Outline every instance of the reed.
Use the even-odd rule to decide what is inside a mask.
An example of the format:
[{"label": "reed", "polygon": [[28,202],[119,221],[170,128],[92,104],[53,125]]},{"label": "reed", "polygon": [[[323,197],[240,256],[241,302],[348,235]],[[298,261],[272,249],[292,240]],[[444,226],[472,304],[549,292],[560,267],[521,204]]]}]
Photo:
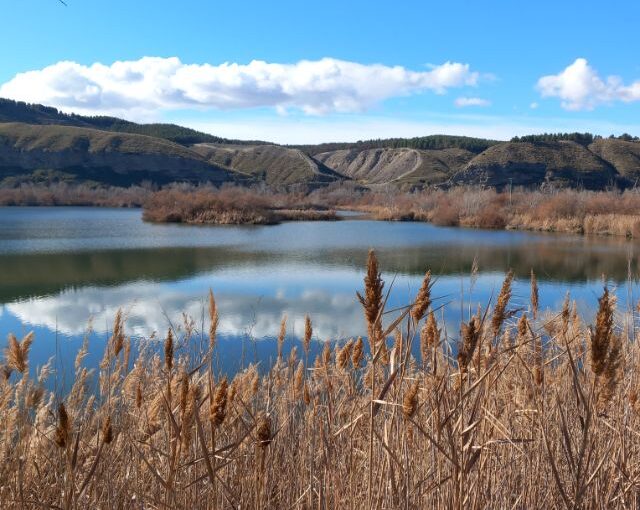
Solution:
[{"label": "reed", "polygon": [[[528,311],[510,309],[510,294],[516,275],[508,273],[492,312],[479,311],[461,325],[459,335],[447,335],[429,304],[421,311],[415,303],[427,303],[425,289],[437,297],[438,287],[429,281],[404,311],[385,312],[382,276],[374,254],[370,255],[361,301],[368,328],[377,339],[377,350],[366,350],[363,338],[326,344],[312,367],[293,352],[284,361],[281,345],[277,362],[270,367],[251,365],[228,380],[207,362],[211,347],[181,330],[169,330],[162,346],[150,348],[154,340],[143,341],[130,363],[123,363],[126,347],[115,349],[126,329],[126,319],[119,313],[106,346],[109,360],[97,369],[95,386],[85,365],[88,346],[84,345],[76,360],[74,387],[66,394],[51,392],[43,382],[53,368],[37,370],[28,363],[34,335],[19,340],[10,334],[0,381],[0,500],[5,508],[538,508],[637,508],[640,497],[640,348],[635,329],[616,315],[615,295],[604,288],[595,317],[580,317],[570,299],[558,310]],[[394,338],[390,364],[381,362],[381,345]],[[309,317],[302,335],[310,343],[313,329]],[[413,335],[420,335],[420,345],[412,348]]]}]

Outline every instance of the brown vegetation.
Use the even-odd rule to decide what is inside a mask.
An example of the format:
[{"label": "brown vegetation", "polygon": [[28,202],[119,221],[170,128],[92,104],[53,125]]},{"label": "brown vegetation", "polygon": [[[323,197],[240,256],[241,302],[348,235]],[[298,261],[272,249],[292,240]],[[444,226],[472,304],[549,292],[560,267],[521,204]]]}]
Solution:
[{"label": "brown vegetation", "polygon": [[110,187],[93,187],[81,184],[56,183],[47,185],[25,184],[15,187],[0,187],[0,206],[89,206],[112,207],[140,207],[145,201],[151,192],[148,188],[135,186],[126,188]]},{"label": "brown vegetation", "polygon": [[373,191],[350,184],[331,185],[311,192],[277,192],[267,188],[224,185],[218,188],[212,186],[172,185],[154,193],[147,185],[126,188],[100,187],[60,183],[47,186],[26,184],[13,188],[0,188],[0,205],[91,205],[121,207],[144,206],[144,220],[155,222],[176,222],[198,224],[272,224],[284,221],[337,219],[336,209],[360,210],[376,220],[422,221],[441,226],[458,226],[479,228],[527,230],[640,237],[640,194],[637,190],[600,192],[567,190],[536,192],[517,190],[510,193],[477,187],[457,187],[449,189],[404,193],[394,189]]},{"label": "brown vegetation", "polygon": [[458,226],[493,229],[513,229],[640,237],[640,193],[635,190],[620,192],[597,192],[565,190],[546,193],[540,192],[515,191],[511,193],[479,188],[458,187],[447,190],[436,190],[403,194],[375,192],[360,194],[350,200],[341,195],[327,193],[327,203],[337,207],[349,207],[367,212],[376,220],[425,221],[444,226]]},{"label": "brown vegetation", "polygon": [[[124,337],[123,316],[118,314],[94,386],[83,362],[88,345],[84,344],[75,362],[75,383],[66,396],[44,390],[51,365],[31,372],[27,369],[31,338],[11,338],[0,378],[0,500],[9,508],[635,508],[640,494],[640,403],[638,399],[640,355],[635,329],[624,326],[634,317],[616,319],[615,298],[605,289],[593,328],[587,327],[568,300],[560,312],[537,317],[510,304],[512,274],[507,275],[495,306],[480,310],[461,326],[460,338],[441,337],[436,310],[431,309],[431,292],[438,292],[427,273],[417,304],[386,314],[375,254],[371,254],[362,300],[369,330],[380,339],[394,338],[385,357],[379,342],[375,353],[364,354],[362,339],[341,344],[328,343],[313,365],[293,353],[261,373],[252,365],[229,381],[212,371],[218,315],[211,293],[209,343],[192,329],[167,333],[162,354],[143,341],[137,359],[130,359],[130,344]],[[420,356],[415,360],[413,343],[421,341]],[[305,338],[313,333],[307,317]]]},{"label": "brown vegetation", "polygon": [[317,208],[305,201],[304,197],[291,194],[285,195],[234,186],[227,186],[218,189],[206,187],[196,188],[169,188],[152,194],[144,205],[143,217],[146,221],[157,222],[169,222],[199,224],[274,224],[284,221],[306,220],[307,221],[336,219],[335,211]]}]

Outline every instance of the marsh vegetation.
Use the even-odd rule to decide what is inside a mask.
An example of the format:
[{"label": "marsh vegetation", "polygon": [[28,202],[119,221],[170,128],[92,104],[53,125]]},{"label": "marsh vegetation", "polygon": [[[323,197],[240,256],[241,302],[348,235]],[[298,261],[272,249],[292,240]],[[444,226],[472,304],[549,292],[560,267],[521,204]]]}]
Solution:
[{"label": "marsh vegetation", "polygon": [[39,340],[29,333],[22,340],[10,335],[2,367],[0,499],[10,506],[31,508],[52,507],[299,508],[515,508],[628,508],[637,505],[640,475],[638,429],[640,413],[636,309],[618,309],[615,295],[605,287],[598,300],[596,317],[581,317],[568,296],[558,311],[541,310],[536,274],[530,273],[530,296],[525,307],[512,305],[513,272],[508,272],[497,295],[481,308],[468,310],[458,331],[447,330],[438,296],[438,283],[428,271],[413,301],[400,309],[386,310],[387,291],[374,252],[370,252],[360,301],[366,322],[362,336],[339,342],[325,342],[317,358],[310,355],[315,340],[313,317],[306,316],[301,346],[283,353],[292,336],[285,316],[278,332],[278,356],[271,366],[250,365],[230,380],[216,369],[219,308],[211,292],[208,301],[208,320],[204,328],[168,329],[163,340],[140,341],[135,350],[125,331],[126,315],[118,311],[100,366],[94,374],[84,364],[89,346],[83,345],[72,368],[76,378],[69,392],[56,391],[55,361],[38,368],[30,366],[29,355]]}]

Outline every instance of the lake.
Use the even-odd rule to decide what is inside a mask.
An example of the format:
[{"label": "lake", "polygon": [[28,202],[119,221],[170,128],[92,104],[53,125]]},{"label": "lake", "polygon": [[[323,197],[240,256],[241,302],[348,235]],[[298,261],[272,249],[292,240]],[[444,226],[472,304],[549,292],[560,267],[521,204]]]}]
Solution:
[{"label": "lake", "polygon": [[[207,331],[206,301],[209,288],[213,289],[220,311],[219,346],[221,369],[230,373],[256,360],[266,364],[275,357],[275,340],[283,314],[288,315],[288,348],[303,330],[305,313],[312,317],[315,340],[340,340],[366,333],[361,307],[354,293],[361,289],[368,248],[376,248],[390,295],[387,310],[403,306],[413,299],[426,269],[430,268],[436,280],[433,291],[434,306],[447,305],[437,313],[449,336],[456,337],[460,323],[479,303],[485,305],[499,290],[506,270],[513,267],[516,277],[511,306],[527,308],[529,296],[529,273],[532,267],[539,279],[541,308],[559,310],[568,291],[590,321],[605,280],[617,292],[620,309],[634,302],[640,244],[622,239],[450,228],[418,223],[382,222],[348,218],[335,222],[294,222],[271,226],[192,226],[143,223],[140,210],[93,208],[0,208],[0,334],[4,340],[9,332],[21,335],[34,330],[36,337],[31,353],[32,366],[40,365],[57,352],[58,369],[67,370],[85,335],[91,341],[87,364],[98,364],[117,310],[121,307],[127,318],[127,330],[134,338],[163,337],[170,325],[184,332],[184,313],[193,319],[194,338]],[[476,278],[470,277],[474,258],[479,270]]]}]

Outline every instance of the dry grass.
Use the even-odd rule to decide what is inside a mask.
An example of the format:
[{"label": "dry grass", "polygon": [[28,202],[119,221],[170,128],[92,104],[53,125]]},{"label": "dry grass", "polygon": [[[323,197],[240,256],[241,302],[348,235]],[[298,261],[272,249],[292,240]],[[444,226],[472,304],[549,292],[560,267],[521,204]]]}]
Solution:
[{"label": "dry grass", "polygon": [[256,188],[227,185],[220,187],[174,184],[154,193],[148,186],[92,188],[88,186],[59,183],[47,186],[27,184],[12,188],[0,188],[0,205],[89,205],[122,207],[143,206],[143,217],[150,222],[175,222],[197,224],[272,224],[289,221],[337,220],[336,209],[349,209],[365,212],[376,220],[423,221],[442,226],[460,226],[478,228],[527,230],[621,236],[640,238],[640,194],[637,190],[601,192],[566,190],[544,192],[518,191],[511,193],[473,187],[458,187],[447,190],[430,190],[405,194],[393,188],[385,191],[366,191],[351,184],[330,185],[310,193],[292,191],[281,193],[265,188]]},{"label": "dry grass", "polygon": [[70,184],[64,183],[50,183],[46,185],[24,183],[15,187],[0,187],[0,206],[89,206],[112,207],[140,207],[152,193],[147,187],[133,186],[127,188],[111,187],[93,187],[82,184]]},{"label": "dry grass", "polygon": [[285,195],[234,186],[227,186],[219,189],[206,187],[198,188],[169,188],[152,194],[144,204],[143,217],[146,221],[157,222],[170,222],[196,224],[275,224],[284,221],[295,221],[336,220],[336,212],[328,209],[320,209],[304,201],[303,197],[295,194]]},{"label": "dry grass", "polygon": [[[11,338],[0,380],[0,496],[4,508],[587,508],[637,508],[640,496],[640,452],[639,351],[635,327],[620,327],[631,317],[621,317],[608,290],[602,296],[593,329],[566,302],[562,312],[534,315],[513,309],[510,303],[512,275],[508,275],[494,307],[479,311],[462,326],[459,339],[442,330],[429,295],[438,291],[427,273],[417,304],[391,314],[384,314],[383,284],[372,252],[362,300],[371,333],[388,340],[389,356],[365,354],[362,339],[335,346],[328,343],[314,365],[291,354],[261,374],[252,365],[229,381],[211,371],[218,315],[213,295],[209,296],[212,328],[201,336],[194,332],[167,335],[162,353],[143,342],[137,359],[131,360],[119,313],[93,388],[90,371],[83,367],[86,344],[75,363],[75,384],[65,396],[44,390],[51,366],[30,372],[27,368],[31,338]],[[280,344],[286,341],[286,323],[282,321]],[[312,323],[307,319],[305,337],[312,337]],[[532,277],[532,295],[537,296],[537,285]]]},{"label": "dry grass", "polygon": [[327,192],[325,203],[334,206],[349,207],[367,212],[376,220],[425,221],[442,226],[458,226],[494,229],[510,229],[640,237],[640,193],[636,190],[621,192],[598,192],[567,190],[544,192],[515,191],[511,193],[479,188],[458,187],[447,190],[434,190],[411,193],[388,193],[374,192],[358,195],[350,200],[343,195]]}]

